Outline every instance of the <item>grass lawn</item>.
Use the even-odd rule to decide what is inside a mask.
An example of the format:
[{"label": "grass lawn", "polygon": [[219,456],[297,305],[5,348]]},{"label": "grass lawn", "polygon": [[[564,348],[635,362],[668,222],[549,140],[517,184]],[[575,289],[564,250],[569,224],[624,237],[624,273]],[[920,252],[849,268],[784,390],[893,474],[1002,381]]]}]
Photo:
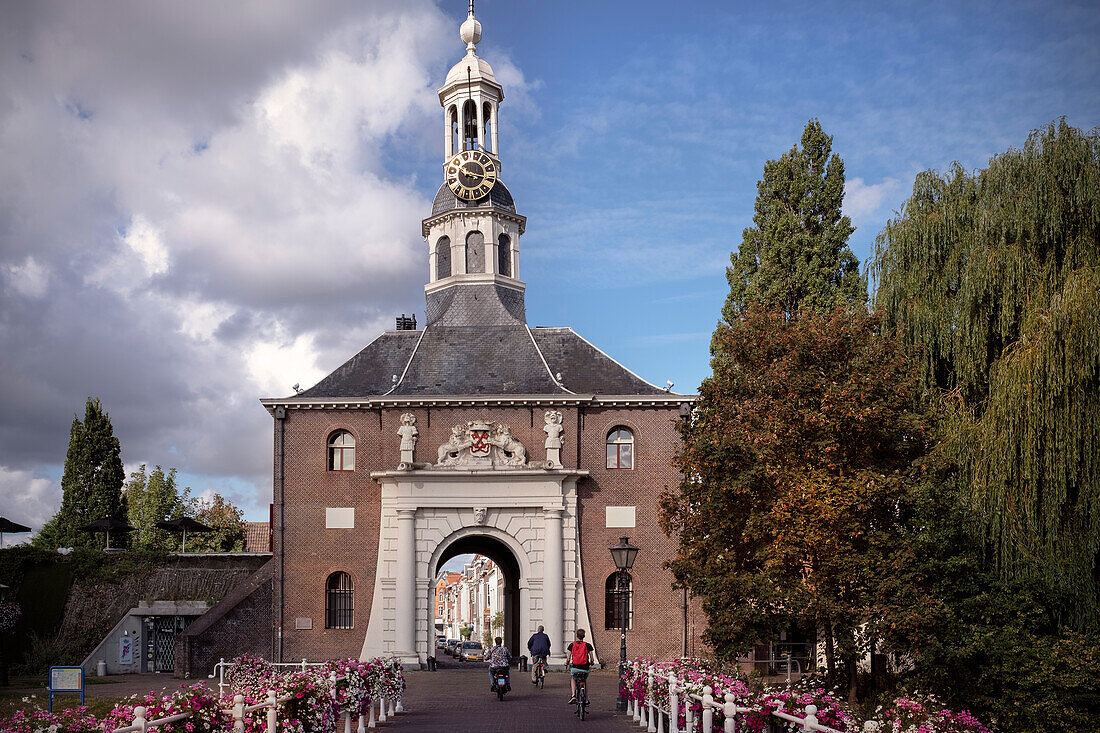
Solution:
[{"label": "grass lawn", "polygon": [[[27,713],[39,708],[46,709],[48,705],[48,698],[45,693],[37,694],[33,697],[21,694],[8,694],[0,692],[0,721],[11,718],[17,711],[22,710]],[[91,697],[85,696],[85,700],[88,711],[97,718],[105,715],[126,698],[106,697]],[[77,707],[80,703],[79,695],[56,695],[54,699],[54,710]]]},{"label": "grass lawn", "polygon": [[[0,688],[0,720],[8,719],[17,711],[22,710],[28,713],[38,708],[44,709],[48,708],[48,697],[45,689],[47,682],[46,674],[32,676],[16,675],[10,676],[10,688]],[[85,704],[90,713],[98,717],[106,714],[124,699],[124,697],[93,697],[85,695]],[[80,703],[79,695],[55,695],[54,700],[54,710],[77,707]],[[117,680],[93,677],[85,677],[85,684],[89,686],[94,685],[117,684]],[[18,693],[10,692],[9,689],[37,689],[32,693],[22,692]]]}]

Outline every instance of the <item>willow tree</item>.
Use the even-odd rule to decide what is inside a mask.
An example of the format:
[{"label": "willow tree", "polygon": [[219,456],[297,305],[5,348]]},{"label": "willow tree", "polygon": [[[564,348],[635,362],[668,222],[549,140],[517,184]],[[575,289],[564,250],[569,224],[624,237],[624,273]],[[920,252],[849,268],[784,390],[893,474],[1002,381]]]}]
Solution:
[{"label": "willow tree", "polygon": [[1048,588],[1058,621],[1086,628],[1098,622],[1100,561],[1100,233],[1100,131],[1080,132],[1060,120],[1032,133],[1024,146],[994,157],[986,169],[971,173],[956,164],[946,176],[930,171],[918,174],[911,197],[878,237],[871,274],[879,282],[874,305],[888,331],[898,327],[909,341],[922,344],[924,386],[949,391],[957,406],[954,429],[942,448],[959,467],[974,518],[981,526],[991,562],[1005,578],[1038,579]]},{"label": "willow tree", "polygon": [[844,161],[831,151],[832,137],[826,134],[817,120],[810,120],[803,131],[800,148],[796,146],[776,160],[767,161],[757,187],[752,227],[746,228],[738,251],[731,254],[731,266],[726,269],[730,292],[723,309],[724,320],[732,323],[752,302],[769,309],[781,309],[791,318],[803,309],[825,314],[842,305],[862,306],[867,300],[866,285],[859,272],[859,264],[846,242],[854,230],[849,218],[841,213],[845,184]]}]

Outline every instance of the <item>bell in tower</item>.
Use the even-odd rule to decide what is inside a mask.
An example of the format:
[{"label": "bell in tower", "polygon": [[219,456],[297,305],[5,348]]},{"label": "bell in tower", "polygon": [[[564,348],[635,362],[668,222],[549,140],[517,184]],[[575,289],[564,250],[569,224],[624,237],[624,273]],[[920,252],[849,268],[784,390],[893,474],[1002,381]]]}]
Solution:
[{"label": "bell in tower", "polygon": [[464,121],[463,140],[463,150],[480,150],[476,107],[472,100],[468,100],[463,103],[463,117]]}]

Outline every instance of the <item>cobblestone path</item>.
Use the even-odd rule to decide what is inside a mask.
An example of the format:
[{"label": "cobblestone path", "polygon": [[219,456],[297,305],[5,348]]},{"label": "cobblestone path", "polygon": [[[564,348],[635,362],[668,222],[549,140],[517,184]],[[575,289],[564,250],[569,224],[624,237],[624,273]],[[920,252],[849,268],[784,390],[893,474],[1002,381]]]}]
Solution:
[{"label": "cobblestone path", "polygon": [[569,679],[563,671],[548,674],[544,689],[540,690],[530,683],[529,674],[512,669],[512,689],[501,703],[491,692],[487,668],[483,664],[474,669],[464,665],[459,669],[441,669],[436,672],[406,672],[407,688],[404,705],[406,711],[385,726],[394,733],[541,733],[553,731],[582,731],[586,733],[625,732],[640,730],[627,715],[614,713],[617,691],[617,678],[614,670],[594,671],[589,679],[591,706],[583,723],[574,714],[575,706],[566,705],[569,695]]}]

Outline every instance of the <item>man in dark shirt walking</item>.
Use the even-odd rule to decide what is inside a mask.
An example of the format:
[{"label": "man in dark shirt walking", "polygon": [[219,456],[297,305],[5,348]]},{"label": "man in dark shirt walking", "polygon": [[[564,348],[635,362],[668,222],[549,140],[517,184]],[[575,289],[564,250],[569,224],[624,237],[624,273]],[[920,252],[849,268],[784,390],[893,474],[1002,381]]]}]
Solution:
[{"label": "man in dark shirt walking", "polygon": [[532,683],[537,683],[537,667],[540,662],[545,665],[551,649],[551,641],[547,634],[544,633],[544,627],[540,625],[537,632],[528,640],[527,647],[531,655],[532,663],[531,669]]}]

